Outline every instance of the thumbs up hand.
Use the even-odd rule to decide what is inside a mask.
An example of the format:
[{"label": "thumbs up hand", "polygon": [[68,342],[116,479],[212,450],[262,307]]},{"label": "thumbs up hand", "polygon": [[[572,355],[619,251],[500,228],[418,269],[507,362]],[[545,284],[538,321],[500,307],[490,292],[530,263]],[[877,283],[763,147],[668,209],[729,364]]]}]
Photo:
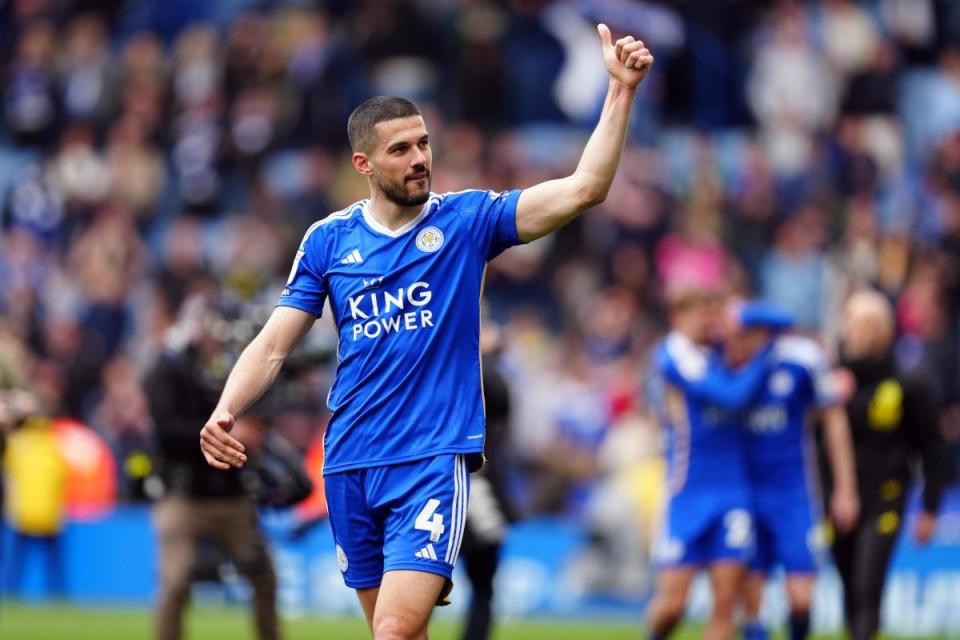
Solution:
[{"label": "thumbs up hand", "polygon": [[601,23],[598,28],[602,46],[602,51],[604,62],[611,77],[630,89],[635,89],[648,73],[654,61],[654,57],[641,41],[637,40],[632,36],[628,36],[618,39],[614,44],[610,30],[606,25]]}]

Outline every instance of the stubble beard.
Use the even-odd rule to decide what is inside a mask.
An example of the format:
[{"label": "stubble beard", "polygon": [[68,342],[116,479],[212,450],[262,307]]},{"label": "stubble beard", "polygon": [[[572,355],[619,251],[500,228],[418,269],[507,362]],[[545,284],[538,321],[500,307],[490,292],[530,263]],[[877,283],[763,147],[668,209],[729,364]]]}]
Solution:
[{"label": "stubble beard", "polygon": [[394,203],[404,207],[408,207],[422,205],[428,200],[430,195],[431,177],[429,171],[426,177],[426,189],[421,193],[410,193],[407,180],[403,179],[399,182],[384,182],[378,181],[378,186],[386,198]]}]

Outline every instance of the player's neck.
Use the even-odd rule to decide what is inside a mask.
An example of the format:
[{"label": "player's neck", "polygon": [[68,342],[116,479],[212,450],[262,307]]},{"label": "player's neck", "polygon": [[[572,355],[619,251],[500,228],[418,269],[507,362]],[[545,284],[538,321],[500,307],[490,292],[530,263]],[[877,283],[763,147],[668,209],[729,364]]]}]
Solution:
[{"label": "player's neck", "polygon": [[423,204],[404,206],[390,200],[380,192],[376,191],[372,195],[367,208],[368,213],[382,226],[392,231],[400,229],[417,217],[423,209]]}]

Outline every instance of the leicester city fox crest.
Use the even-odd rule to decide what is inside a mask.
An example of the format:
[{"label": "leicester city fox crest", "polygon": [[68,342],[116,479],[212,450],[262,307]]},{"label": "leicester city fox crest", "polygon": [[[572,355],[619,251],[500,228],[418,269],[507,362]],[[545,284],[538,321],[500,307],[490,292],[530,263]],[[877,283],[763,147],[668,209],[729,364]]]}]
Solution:
[{"label": "leicester city fox crest", "polygon": [[440,249],[444,241],[444,236],[441,230],[433,226],[429,226],[420,231],[416,238],[416,246],[422,251],[428,253],[432,253]]}]

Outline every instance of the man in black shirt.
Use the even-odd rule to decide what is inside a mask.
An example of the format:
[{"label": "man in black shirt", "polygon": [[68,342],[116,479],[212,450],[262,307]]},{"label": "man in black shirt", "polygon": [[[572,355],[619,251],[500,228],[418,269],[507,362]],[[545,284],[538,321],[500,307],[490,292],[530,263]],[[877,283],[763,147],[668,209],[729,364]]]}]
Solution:
[{"label": "man in black shirt", "polygon": [[858,486],[862,505],[860,521],[851,532],[837,535],[833,547],[836,564],[844,584],[846,617],[854,640],[868,640],[876,637],[880,622],[880,605],[888,564],[901,526],[907,494],[917,466],[922,470],[923,486],[922,506],[912,533],[917,544],[927,544],[934,534],[938,510],[946,479],[945,445],[938,430],[939,412],[930,383],[921,377],[903,373],[895,364],[893,354],[895,331],[892,307],[885,297],[874,291],[861,291],[851,296],[844,309],[841,369],[838,373],[838,382],[847,400],[846,404],[854,440]]},{"label": "man in black shirt", "polygon": [[192,575],[201,541],[213,542],[229,555],[237,568],[252,584],[258,636],[261,640],[274,640],[279,636],[276,609],[276,578],[257,520],[254,500],[245,487],[242,470],[221,471],[208,466],[197,446],[199,430],[217,403],[220,387],[229,365],[216,366],[222,359],[221,345],[213,339],[210,329],[216,319],[206,299],[195,294],[184,302],[178,322],[168,333],[166,349],[147,373],[144,384],[153,420],[160,475],[164,486],[164,494],[154,507],[153,517],[160,544],[160,596],[155,615],[155,637],[159,640],[179,640],[182,635],[182,618],[189,595]]}]

